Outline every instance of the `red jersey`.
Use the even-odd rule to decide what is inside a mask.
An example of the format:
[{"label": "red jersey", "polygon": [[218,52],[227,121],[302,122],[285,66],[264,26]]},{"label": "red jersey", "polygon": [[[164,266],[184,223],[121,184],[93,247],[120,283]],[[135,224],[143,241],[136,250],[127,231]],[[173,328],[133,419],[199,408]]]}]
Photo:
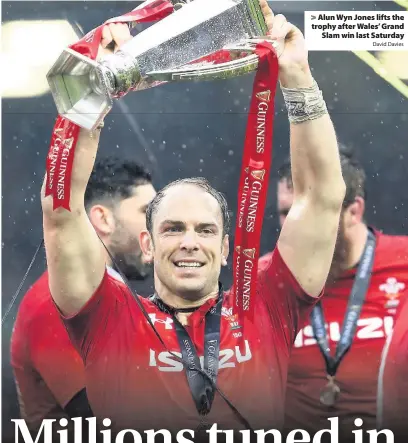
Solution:
[{"label": "red jersey", "polygon": [[[339,417],[340,430],[350,437],[354,437],[350,430],[355,430],[354,419],[358,417],[364,420],[363,427],[373,429],[376,423],[376,410],[377,384],[381,355],[386,338],[392,331],[395,313],[399,300],[408,294],[408,237],[389,236],[376,232],[377,242],[371,280],[361,312],[352,346],[341,362],[335,378],[342,392],[334,407],[330,408],[320,403],[320,392],[327,383],[325,362],[320,350],[316,343],[309,318],[296,337],[289,365],[285,418],[285,430],[304,429],[311,433],[330,428],[329,417]],[[335,285],[325,288],[325,294],[321,302],[326,323],[329,343],[332,356],[339,340],[348,301],[356,271],[356,269],[345,272]]]},{"label": "red jersey", "polygon": [[[64,409],[76,394],[85,388],[84,364],[77,351],[72,344],[63,323],[51,297],[48,284],[48,275],[46,271],[31,287],[25,295],[20,305],[13,331],[11,342],[11,362],[14,372],[22,415],[30,425],[38,425],[45,418],[65,416]],[[83,400],[82,396],[76,400]]]},{"label": "red jersey", "polygon": [[[142,431],[148,429],[167,429],[171,431],[182,429],[196,429],[201,423],[188,385],[183,365],[172,356],[169,351],[181,357],[180,348],[172,318],[148,299],[139,298],[164,341],[168,349],[161,344],[127,287],[106,274],[98,290],[78,314],[65,320],[71,338],[78,348],[85,362],[87,390],[92,409],[98,418],[110,418],[114,429],[130,428]],[[264,270],[258,277],[257,296],[255,300],[255,323],[247,325],[241,332],[241,320],[234,312],[234,303],[229,292],[224,293],[221,320],[219,366],[217,385],[254,429],[265,428],[280,428],[283,420],[283,407],[289,354],[299,326],[317,300],[305,294],[290,272],[276,248]],[[242,429],[242,425],[225,401],[216,392],[211,411],[205,420],[207,424],[217,423],[220,429]],[[210,300],[189,316],[189,324],[186,329],[195,345],[199,357],[203,356],[205,316],[216,300]]]},{"label": "red jersey", "polygon": [[390,336],[384,349],[379,378],[378,388],[378,427],[392,430],[395,437],[394,441],[398,443],[406,440],[408,435],[408,424],[407,420],[408,402],[408,378],[407,374],[408,362],[408,300],[405,301],[400,308],[393,332]]}]

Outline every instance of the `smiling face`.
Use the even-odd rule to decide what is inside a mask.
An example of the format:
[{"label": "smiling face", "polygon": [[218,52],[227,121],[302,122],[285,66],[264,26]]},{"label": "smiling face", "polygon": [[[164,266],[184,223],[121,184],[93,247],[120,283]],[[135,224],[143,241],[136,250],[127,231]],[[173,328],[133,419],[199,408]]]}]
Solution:
[{"label": "smiling face", "polygon": [[223,223],[220,205],[214,197],[197,186],[190,184],[181,184],[169,188],[160,202],[154,216],[152,237],[145,231],[141,237],[141,244],[147,260],[152,259],[154,263],[156,290],[159,296],[170,295],[193,301],[201,299],[218,290],[218,282],[222,264],[227,265],[228,245],[228,235],[223,236]]}]

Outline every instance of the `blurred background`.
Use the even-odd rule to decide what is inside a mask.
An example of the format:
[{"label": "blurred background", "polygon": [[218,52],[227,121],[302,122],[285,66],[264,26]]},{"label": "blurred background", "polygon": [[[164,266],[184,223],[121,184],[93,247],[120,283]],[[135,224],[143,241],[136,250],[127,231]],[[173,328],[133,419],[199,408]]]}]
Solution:
[{"label": "blurred background", "polygon": [[[2,3],[1,68],[3,72],[2,93],[2,201],[2,310],[4,314],[26,271],[42,236],[42,222],[39,196],[52,127],[56,117],[56,110],[44,76],[63,48],[106,20],[135,8],[141,2],[11,1]],[[253,74],[226,81],[172,84],[128,95],[116,104],[105,122],[99,157],[110,154],[140,160],[152,171],[157,188],[177,178],[191,176],[204,176],[210,179],[213,185],[226,194],[231,210],[236,214],[236,196],[248,109],[252,88]],[[355,150],[367,173],[368,179],[367,219],[370,224],[391,234],[408,234],[408,152],[408,52],[312,52],[310,58],[313,74],[324,94],[340,141]],[[276,109],[271,180],[263,230],[261,252],[266,253],[274,247],[278,232],[278,219],[276,213],[276,169],[289,152],[288,121],[279,90],[276,97]],[[11,431],[10,418],[19,418],[15,390],[9,362],[9,341],[19,302],[23,294],[45,269],[44,251],[41,251],[24,284],[21,293],[2,326],[2,399],[3,439]],[[322,2],[273,2],[272,8],[302,29],[304,10],[335,11],[405,11],[408,5],[401,0],[397,2]],[[151,279],[135,288],[142,294],[152,293],[152,283]],[[221,275],[226,287],[231,284],[231,267]],[[141,31],[144,26],[138,25],[134,31]]]}]

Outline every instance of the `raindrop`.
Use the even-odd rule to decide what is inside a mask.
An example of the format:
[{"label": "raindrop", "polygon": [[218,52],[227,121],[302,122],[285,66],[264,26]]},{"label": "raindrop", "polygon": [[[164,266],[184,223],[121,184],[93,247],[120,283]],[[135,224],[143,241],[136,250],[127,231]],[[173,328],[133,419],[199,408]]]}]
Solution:
[{"label": "raindrop", "polygon": [[235,153],[234,152],[233,150],[229,150],[228,153],[229,156],[231,156]]}]

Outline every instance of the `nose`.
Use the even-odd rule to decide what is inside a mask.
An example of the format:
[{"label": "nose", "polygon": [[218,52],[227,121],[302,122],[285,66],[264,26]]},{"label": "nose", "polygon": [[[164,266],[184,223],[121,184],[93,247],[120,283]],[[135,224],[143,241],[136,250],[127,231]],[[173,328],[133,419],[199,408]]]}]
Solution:
[{"label": "nose", "polygon": [[195,251],[199,249],[199,245],[197,240],[197,236],[196,232],[192,230],[187,230],[184,234],[181,241],[180,248],[180,249],[188,251]]}]

